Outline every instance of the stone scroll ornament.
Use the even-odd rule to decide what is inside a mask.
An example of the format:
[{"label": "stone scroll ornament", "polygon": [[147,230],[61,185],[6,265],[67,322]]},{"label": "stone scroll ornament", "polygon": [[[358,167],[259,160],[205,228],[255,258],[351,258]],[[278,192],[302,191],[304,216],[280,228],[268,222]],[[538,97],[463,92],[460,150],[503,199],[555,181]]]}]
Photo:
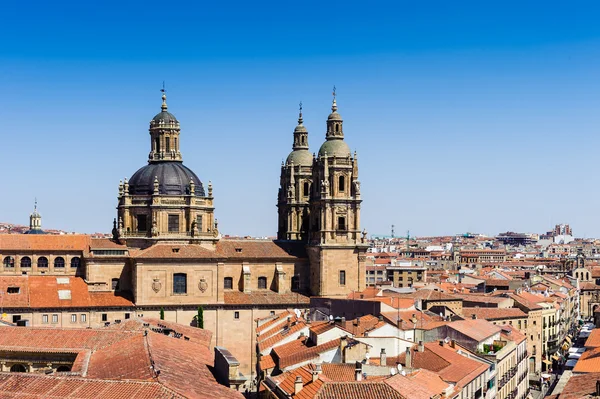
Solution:
[{"label": "stone scroll ornament", "polygon": [[199,290],[203,293],[206,292],[207,288],[208,288],[208,284],[205,278],[206,277],[201,277],[199,282],[198,285]]},{"label": "stone scroll ornament", "polygon": [[162,284],[159,278],[154,278],[152,284],[152,288],[155,293],[157,293],[161,290]]}]

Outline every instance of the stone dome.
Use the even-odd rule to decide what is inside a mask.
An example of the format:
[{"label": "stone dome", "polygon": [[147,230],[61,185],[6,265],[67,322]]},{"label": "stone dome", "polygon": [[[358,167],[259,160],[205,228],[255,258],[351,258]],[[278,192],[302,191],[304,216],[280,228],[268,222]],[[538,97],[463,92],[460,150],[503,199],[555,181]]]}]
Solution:
[{"label": "stone dome", "polygon": [[319,150],[318,155],[323,157],[326,153],[328,157],[329,156],[334,156],[338,157],[345,158],[351,155],[351,152],[349,147],[345,141],[341,139],[333,139],[331,140],[325,141]]},{"label": "stone dome", "polygon": [[333,111],[328,117],[328,120],[332,121],[330,120],[342,121],[342,117],[341,116],[337,111]]},{"label": "stone dome", "polygon": [[165,110],[164,110],[159,113],[152,119],[151,124],[157,124],[161,123],[161,122],[166,124],[175,123],[175,124],[179,123],[175,116],[169,112]]},{"label": "stone dome", "polygon": [[304,149],[299,149],[291,152],[287,158],[286,164],[293,162],[294,165],[308,166],[312,166],[313,162],[313,155],[308,150]]},{"label": "stone dome", "polygon": [[129,195],[149,195],[153,193],[154,189],[154,180],[156,175],[159,182],[159,194],[164,195],[189,195],[189,181],[193,180],[195,187],[195,196],[205,196],[205,192],[202,183],[195,173],[180,162],[172,161],[174,162],[165,162],[151,163],[141,168],[135,172],[129,181]]}]

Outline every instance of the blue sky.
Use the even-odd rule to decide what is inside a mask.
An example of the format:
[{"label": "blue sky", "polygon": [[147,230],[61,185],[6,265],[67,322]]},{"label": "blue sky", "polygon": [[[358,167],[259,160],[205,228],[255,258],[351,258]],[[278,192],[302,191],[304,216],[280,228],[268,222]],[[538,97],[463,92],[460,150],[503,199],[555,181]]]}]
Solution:
[{"label": "blue sky", "polygon": [[339,111],[344,119],[347,143],[359,153],[363,200],[362,225],[371,233],[386,234],[393,223],[398,234],[439,235],[469,231],[493,234],[508,230],[543,233],[557,223],[570,223],[577,236],[600,236],[596,211],[600,189],[597,182],[600,115],[600,4],[593,2],[469,2],[171,2],[59,2],[6,2],[2,10],[0,61],[3,166],[1,172],[0,221],[26,224],[36,196],[45,227],[84,232],[111,230],[120,178],[129,177],[146,162],[149,149],[148,122],[160,108],[160,86],[166,80],[169,108],[182,123],[181,145],[184,161],[204,182],[213,181],[220,230],[226,234],[274,235],[276,231],[276,199],[281,161],[290,152],[298,102],[302,100],[311,149],[315,153],[323,141],[333,85],[337,85]]}]

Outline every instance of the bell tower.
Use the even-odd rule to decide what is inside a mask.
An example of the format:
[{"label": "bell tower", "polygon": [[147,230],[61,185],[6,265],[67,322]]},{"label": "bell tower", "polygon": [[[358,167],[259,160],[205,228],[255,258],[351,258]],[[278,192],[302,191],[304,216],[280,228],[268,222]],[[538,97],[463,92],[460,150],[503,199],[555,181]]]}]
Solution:
[{"label": "bell tower", "polygon": [[362,202],[358,174],[358,158],[356,152],[352,155],[344,138],[342,117],[338,112],[334,87],[332,111],[327,120],[326,140],[321,147],[313,167],[313,187],[310,211],[310,227],[308,251],[311,267],[311,290],[314,295],[328,296],[345,295],[355,290],[363,290],[365,286],[365,256],[368,245],[365,232],[360,231],[360,207]]},{"label": "bell tower", "polygon": [[285,162],[281,164],[280,186],[278,197],[278,240],[284,240],[307,241],[310,209],[309,203],[312,186],[313,164],[313,156],[308,149],[308,131],[303,124],[302,103],[300,103],[300,108],[298,122],[293,134],[294,138],[292,150]]}]

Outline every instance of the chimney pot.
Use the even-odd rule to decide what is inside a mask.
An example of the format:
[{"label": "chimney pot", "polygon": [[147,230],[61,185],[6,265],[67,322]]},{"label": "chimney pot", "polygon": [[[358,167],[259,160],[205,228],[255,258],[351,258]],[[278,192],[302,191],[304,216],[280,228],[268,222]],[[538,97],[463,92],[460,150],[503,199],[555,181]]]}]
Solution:
[{"label": "chimney pot", "polygon": [[296,395],[301,391],[303,387],[303,383],[302,378],[301,376],[297,376],[294,385],[294,394]]},{"label": "chimney pot", "polygon": [[424,346],[423,341],[419,341],[418,344],[418,351],[420,352],[424,352]]},{"label": "chimney pot", "polygon": [[362,363],[357,361],[355,364],[355,380],[357,381],[361,381],[362,379]]},{"label": "chimney pot", "polygon": [[380,358],[380,366],[387,366],[387,358],[385,348],[383,348],[381,349]]},{"label": "chimney pot", "polygon": [[444,345],[444,340],[439,340],[439,345],[443,347]]},{"label": "chimney pot", "polygon": [[405,367],[410,369],[411,367],[412,369],[412,354],[411,349],[410,347],[406,349],[406,354]]},{"label": "chimney pot", "polygon": [[473,319],[477,319],[477,318],[476,314],[472,314],[471,318]]}]

